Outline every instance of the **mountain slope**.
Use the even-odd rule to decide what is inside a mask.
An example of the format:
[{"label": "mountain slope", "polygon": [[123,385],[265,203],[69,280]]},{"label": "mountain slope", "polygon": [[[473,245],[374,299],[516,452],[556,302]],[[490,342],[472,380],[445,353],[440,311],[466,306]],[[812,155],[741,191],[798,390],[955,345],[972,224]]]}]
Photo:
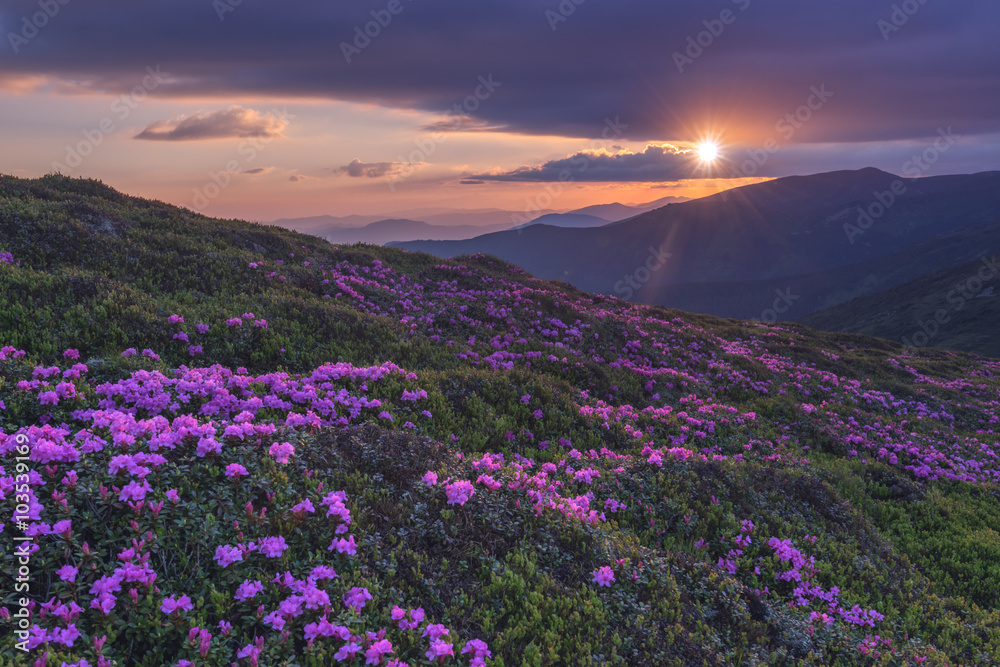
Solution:
[{"label": "mountain slope", "polygon": [[[641,301],[670,303],[679,309],[734,316],[742,319],[796,320],[816,311],[820,311],[868,294],[879,292],[914,280],[929,273],[944,270],[970,262],[982,254],[984,248],[1000,247],[1000,221],[961,229],[926,241],[915,243],[885,255],[829,270],[757,281],[686,283],[671,285],[643,284],[636,292],[636,299]],[[969,351],[988,354],[986,349],[965,348]],[[841,330],[835,326],[829,330]]]},{"label": "mountain slope", "polygon": [[977,260],[930,274],[909,282],[808,315],[800,320],[805,324],[828,330],[875,335],[912,345],[971,351],[1000,358],[1000,268],[997,264],[998,255],[988,254]]},{"label": "mountain slope", "polygon": [[[230,665],[428,663],[441,657],[458,665],[748,665],[997,664],[1000,660],[1000,469],[996,428],[1000,362],[786,324],[747,323],[642,306],[533,278],[515,266],[481,255],[453,262],[388,248],[339,246],[279,228],[204,217],[166,204],[128,197],[93,181],[51,177],[30,181],[0,176],[0,448],[4,517],[17,513],[13,474],[22,439],[30,466],[27,528],[5,518],[4,533],[32,545],[30,594],[36,610],[24,642],[49,664]],[[22,664],[15,623],[19,597],[7,586],[2,598],[0,663]],[[15,540],[4,538],[1,555],[13,563]]]},{"label": "mountain slope", "polygon": [[[1000,172],[964,176],[903,179],[875,169],[778,179],[663,208],[599,229],[572,230],[541,227],[483,235],[472,240],[434,243],[411,242],[400,246],[445,257],[482,251],[510,261],[541,277],[564,280],[581,288],[601,293],[628,295],[623,279],[658,287],[691,283],[725,283],[766,280],[829,270],[875,258],[962,228],[994,222],[1000,219]],[[845,225],[857,225],[860,207],[871,208],[877,193],[890,192],[896,182],[906,189],[882,215],[859,236],[845,232]],[[650,274],[645,268],[648,262],[657,268]],[[659,299],[651,302],[669,306],[669,301]],[[656,263],[666,253],[670,260]]]}]

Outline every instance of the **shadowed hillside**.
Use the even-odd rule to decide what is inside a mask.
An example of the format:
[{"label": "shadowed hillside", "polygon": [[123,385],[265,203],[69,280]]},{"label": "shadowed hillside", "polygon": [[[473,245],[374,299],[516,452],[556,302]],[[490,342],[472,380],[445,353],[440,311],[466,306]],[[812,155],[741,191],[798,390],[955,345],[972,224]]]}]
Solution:
[{"label": "shadowed hillside", "polygon": [[968,351],[1000,357],[1000,267],[997,263],[997,255],[990,253],[975,261],[934,273],[902,285],[850,301],[838,306],[811,314],[801,320],[805,324],[828,330],[868,334],[903,342],[908,345],[925,346]]}]

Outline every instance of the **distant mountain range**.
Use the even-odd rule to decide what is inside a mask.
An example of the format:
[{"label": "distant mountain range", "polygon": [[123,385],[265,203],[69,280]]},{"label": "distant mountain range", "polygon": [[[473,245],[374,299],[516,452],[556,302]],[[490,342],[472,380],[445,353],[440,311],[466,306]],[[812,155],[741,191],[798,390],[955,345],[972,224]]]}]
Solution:
[{"label": "distant mountain range", "polygon": [[333,243],[343,244],[366,243],[376,245],[384,245],[392,241],[424,239],[460,239],[482,233],[484,228],[470,225],[457,225],[453,226],[429,224],[421,221],[406,219],[383,219],[360,227],[330,228],[317,232],[310,232],[314,235],[320,236]]},{"label": "distant mountain range", "polygon": [[[968,263],[985,253],[1000,252],[1000,172],[907,179],[873,168],[777,179],[686,202],[673,204],[602,227],[582,229],[540,224],[459,241],[399,243],[400,247],[446,257],[483,252],[517,264],[537,276],[566,281],[584,290],[618,296],[635,301],[727,317],[779,320],[798,319]],[[829,316],[806,322],[829,329],[862,330],[846,307]],[[891,321],[882,330],[895,332],[898,327]]]},{"label": "distant mountain range", "polygon": [[[387,220],[409,220],[442,227],[469,227],[474,235],[511,228],[516,223],[512,220],[517,213],[501,209],[465,209],[443,208],[423,208],[406,210],[370,215],[331,216],[325,215],[306,217],[277,219],[270,224],[302,232],[325,237],[327,233],[342,229],[358,229],[370,224]],[[543,210],[535,213],[539,216],[557,212],[552,210]]]},{"label": "distant mountain range", "polygon": [[367,243],[379,245],[416,240],[461,240],[497,231],[522,228],[536,224],[545,224],[562,227],[588,227],[601,226],[641,214],[666,204],[687,201],[686,197],[666,197],[641,205],[631,206],[618,203],[595,205],[563,213],[550,210],[533,211],[534,218],[526,223],[517,223],[526,217],[524,213],[495,209],[462,209],[432,208],[403,211],[382,215],[318,216],[274,220],[271,224],[321,237],[331,242],[344,244]]}]

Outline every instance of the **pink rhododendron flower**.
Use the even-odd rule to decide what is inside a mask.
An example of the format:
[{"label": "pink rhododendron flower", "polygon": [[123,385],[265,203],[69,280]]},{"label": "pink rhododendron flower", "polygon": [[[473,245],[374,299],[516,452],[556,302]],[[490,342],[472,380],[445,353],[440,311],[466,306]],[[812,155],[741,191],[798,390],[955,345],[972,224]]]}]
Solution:
[{"label": "pink rhododendron flower", "polygon": [[259,551],[265,556],[271,558],[278,558],[289,548],[283,536],[277,536],[275,537],[265,537],[259,541]]},{"label": "pink rhododendron flower", "polygon": [[487,645],[484,641],[477,639],[473,639],[468,641],[461,651],[461,655],[472,653],[473,655],[470,664],[471,667],[481,667],[485,665],[485,659],[491,657],[492,654]]},{"label": "pink rhododendron flower", "polygon": [[242,465],[238,463],[231,463],[226,466],[225,471],[225,476],[233,478],[231,477],[245,476],[249,474],[246,468]]},{"label": "pink rhododendron flower", "polygon": [[354,587],[344,594],[343,599],[345,606],[356,613],[364,608],[367,600],[371,600],[372,597],[367,588],[359,587]]},{"label": "pink rhododendron flower", "polygon": [[442,624],[430,624],[425,629],[421,636],[424,637],[429,637],[432,642],[437,640],[449,634],[449,630]]},{"label": "pink rhododendron flower", "polygon": [[355,555],[357,551],[357,547],[353,535],[349,535],[347,539],[341,538],[333,542],[328,548],[329,552],[335,550],[340,553],[345,553],[349,555]]},{"label": "pink rhododendron flower", "polygon": [[481,484],[491,490],[496,491],[503,487],[502,483],[496,480],[490,475],[482,474],[476,479],[477,483]]},{"label": "pink rhododendron flower", "polygon": [[295,452],[294,446],[287,442],[279,444],[273,442],[269,450],[269,454],[274,457],[277,463],[283,464],[287,464],[290,458]]},{"label": "pink rhododendron flower", "polygon": [[291,508],[292,513],[315,513],[315,508],[313,504],[310,499],[307,498],[302,501]]},{"label": "pink rhododendron flower", "polygon": [[455,504],[462,506],[468,501],[475,492],[472,483],[466,480],[462,480],[457,482],[451,483],[446,485],[447,500],[448,504]]},{"label": "pink rhododendron flower", "polygon": [[361,646],[354,642],[350,642],[343,646],[335,653],[334,658],[339,661],[345,661],[343,660],[353,659],[356,654],[362,650]]},{"label": "pink rhododendron flower", "polygon": [[119,498],[122,502],[130,500],[136,501],[143,500],[151,488],[148,482],[144,479],[140,485],[134,480],[122,488]]},{"label": "pink rhododendron flower", "polygon": [[431,646],[425,654],[428,660],[443,662],[446,657],[454,657],[453,645],[438,640],[433,642]]},{"label": "pink rhododendron flower", "polygon": [[262,649],[253,644],[249,644],[241,648],[237,653],[237,657],[240,659],[249,658],[251,667],[257,667],[258,663],[258,657]]},{"label": "pink rhododendron flower", "polygon": [[235,547],[228,545],[220,545],[216,550],[214,559],[219,565],[219,566],[224,568],[233,563],[238,562],[243,560],[241,550]]},{"label": "pink rhododendron flower", "polygon": [[190,611],[194,609],[190,599],[187,595],[182,595],[176,599],[172,596],[165,598],[161,605],[161,611],[164,613],[169,614],[183,610]]},{"label": "pink rhododendron flower", "polygon": [[280,631],[285,627],[286,622],[280,611],[274,611],[264,617],[263,622],[269,625],[274,629]]},{"label": "pink rhododendron flower", "polygon": [[602,566],[594,571],[592,581],[600,586],[610,587],[615,580],[614,572],[610,566]]},{"label": "pink rhododendron flower", "polygon": [[[424,619],[424,610],[421,608],[405,610],[395,605],[391,611],[391,619],[398,622],[398,627],[402,630],[412,630],[417,628]],[[408,613],[410,620],[405,620]]]},{"label": "pink rhododendron flower", "polygon": [[382,661],[383,656],[394,652],[391,643],[386,638],[373,643],[365,652],[366,661],[365,665],[380,665]]},{"label": "pink rhododendron flower", "polygon": [[263,591],[263,586],[261,581],[255,581],[245,580],[238,588],[234,596],[235,599],[239,601],[245,601],[251,599],[256,596],[256,594]]}]

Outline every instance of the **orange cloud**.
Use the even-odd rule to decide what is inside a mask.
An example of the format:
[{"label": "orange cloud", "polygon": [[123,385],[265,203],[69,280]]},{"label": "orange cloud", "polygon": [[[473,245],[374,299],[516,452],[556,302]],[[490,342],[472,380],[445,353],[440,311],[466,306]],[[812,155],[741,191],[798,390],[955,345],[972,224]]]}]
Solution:
[{"label": "orange cloud", "polygon": [[252,137],[269,138],[280,137],[288,124],[287,114],[276,112],[268,112],[264,113],[234,105],[224,110],[206,113],[199,112],[188,116],[182,116],[172,119],[155,121],[133,138],[145,140],[174,141],[206,140],[225,138],[248,138]]}]

